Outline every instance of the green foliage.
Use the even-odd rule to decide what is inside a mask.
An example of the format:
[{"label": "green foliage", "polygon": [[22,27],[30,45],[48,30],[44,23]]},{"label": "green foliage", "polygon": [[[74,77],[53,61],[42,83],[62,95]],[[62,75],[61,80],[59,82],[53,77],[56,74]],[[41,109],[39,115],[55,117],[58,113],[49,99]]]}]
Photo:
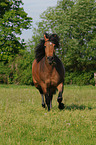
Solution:
[{"label": "green foliage", "polygon": [[70,69],[71,71],[78,70],[88,69],[92,69],[94,64],[95,68],[96,68],[96,62],[95,64],[96,58],[96,22],[95,18],[96,14],[96,4],[95,0],[78,0],[74,2],[69,0],[65,0],[58,2],[57,8],[50,8],[41,15],[41,17],[43,20],[38,25],[42,32],[42,29],[48,30],[50,33],[50,29],[54,34],[54,32],[58,34],[60,37],[62,50],[59,50],[59,54],[62,59],[64,63],[66,68]]},{"label": "green foliage", "polygon": [[90,84],[95,85],[94,74],[94,72],[92,71],[88,72],[73,72],[75,73],[66,72],[65,77],[65,84],[71,84],[84,85],[89,85]]},{"label": "green foliage", "polygon": [[0,3],[0,60],[9,62],[12,58],[14,58],[16,54],[19,54],[23,49],[24,51],[24,48],[25,44],[23,39],[20,43],[20,39],[21,38],[17,37],[17,35],[21,35],[22,34],[22,30],[25,29],[29,29],[31,26],[32,18],[28,17],[27,14],[21,6],[22,4],[23,6],[22,0],[17,0],[19,1],[15,0],[1,0]]},{"label": "green foliage", "polygon": [[[37,24],[38,28],[39,29],[34,29],[34,33],[38,34],[37,36],[35,35],[35,40],[41,37],[44,32],[45,31],[49,32],[56,33],[60,36],[60,42],[61,46],[60,47],[57,51],[58,56],[62,59],[62,61],[64,64],[66,72],[70,74],[67,78],[65,78],[66,82],[70,83],[72,79],[73,81],[71,82],[78,84],[94,84],[93,77],[94,72],[96,72],[96,1],[94,0],[78,0],[74,1],[68,0],[61,0],[63,1],[58,1],[58,3],[56,7],[51,7],[49,8],[41,14],[41,19],[43,20]],[[78,78],[72,78],[76,76],[76,74]],[[33,43],[34,39],[32,38]],[[69,76],[73,75],[70,78]],[[92,78],[89,76],[92,75]],[[70,79],[68,82],[69,77]]]},{"label": "green foliage", "polygon": [[16,36],[19,35],[21,35],[23,29],[27,29],[31,28],[32,18],[27,16],[27,14],[22,7],[23,3],[22,4],[22,0],[1,0],[0,3],[0,83],[5,83],[9,84],[14,83],[19,84],[30,84],[32,83],[31,70],[32,60],[31,56],[32,56],[30,53],[26,52],[26,46],[24,40],[21,40],[20,42],[20,38]]},{"label": "green foliage", "polygon": [[22,84],[31,85],[33,84],[32,77],[32,63],[34,59],[34,53],[35,52],[31,53],[27,51],[26,51],[21,55],[19,55],[12,61],[10,63],[4,64],[4,62],[0,62],[0,83],[13,84],[11,83],[18,84]]},{"label": "green foliage", "polygon": [[0,82],[4,83],[4,82],[8,83],[25,84],[32,84],[32,80],[31,73],[32,63],[34,59],[34,49],[39,42],[40,39],[43,38],[44,31],[55,33],[57,33],[60,38],[60,48],[56,49],[56,53],[61,59],[64,64],[66,72],[65,80],[65,84],[71,84],[86,85],[90,84],[94,85],[94,72],[96,72],[96,0],[74,0],[76,1],[68,0],[59,0],[56,7],[50,7],[45,11],[41,15],[41,21],[37,24],[37,28],[33,28],[33,34],[32,39],[28,42],[28,46],[27,51],[29,52],[25,52],[25,45],[24,40],[20,41],[16,34],[21,34],[23,29],[27,29],[31,27],[32,18],[28,17],[27,18],[27,14],[21,6],[23,4],[21,0],[18,1],[14,0],[1,0],[0,3],[0,60],[2,60],[5,62],[0,62]]},{"label": "green foliage", "polygon": [[0,62],[0,83],[6,83],[7,85],[8,82],[8,78],[10,73],[10,69],[7,64],[5,67],[4,62]]},{"label": "green foliage", "polygon": [[13,82],[16,84],[21,84],[32,85],[33,84],[32,77],[32,63],[34,59],[34,55],[29,52],[27,52],[23,55],[24,56],[20,58],[18,57],[17,56],[16,60],[15,64],[17,64],[17,68],[15,72],[14,73],[14,77]]}]

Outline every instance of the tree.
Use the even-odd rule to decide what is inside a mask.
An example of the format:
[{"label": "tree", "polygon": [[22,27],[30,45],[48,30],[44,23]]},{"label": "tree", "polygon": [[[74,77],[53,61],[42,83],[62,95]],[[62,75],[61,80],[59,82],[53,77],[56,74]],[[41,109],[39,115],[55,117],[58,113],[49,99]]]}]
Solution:
[{"label": "tree", "polygon": [[27,29],[31,28],[32,18],[27,16],[27,14],[21,6],[22,4],[23,6],[22,0],[1,0],[0,3],[0,60],[9,62],[8,61],[16,56],[16,54],[20,54],[24,48],[25,45],[24,40],[21,40],[21,43],[19,37],[17,37],[17,35],[21,35],[23,29]]},{"label": "tree", "polygon": [[59,1],[57,6],[53,8],[50,8],[41,15],[42,20],[38,25],[39,30],[36,32],[44,32],[44,30],[49,32],[56,33],[60,36],[61,44],[62,49],[58,50],[59,54],[67,67],[70,68],[74,69],[78,69],[82,70],[86,65],[87,67],[91,65],[91,66],[95,64],[96,56],[96,23],[95,19],[96,13],[96,4],[95,0],[76,0],[75,2],[70,0],[61,0],[63,1]]},{"label": "tree", "polygon": [[[65,66],[66,74],[74,73],[75,74],[71,76],[70,79],[74,79],[72,77],[76,76],[76,77],[82,74],[82,77],[85,72],[90,72],[92,75],[90,75],[89,80],[93,78],[93,70],[94,71],[96,71],[96,1],[94,0],[74,0],[76,1],[68,0],[60,0],[62,1],[58,1],[58,3],[56,7],[51,7],[41,14],[41,22],[38,23],[38,29],[35,30],[37,36],[35,35],[34,37],[40,37],[44,32],[45,31],[53,33],[57,33],[60,37],[60,40],[61,48],[58,49],[57,52],[59,56],[62,60]],[[85,77],[85,81],[86,80],[87,77]],[[84,82],[84,84],[88,84],[85,82]],[[75,81],[74,81],[75,83],[77,82]]]},{"label": "tree", "polygon": [[95,19],[96,13],[96,4],[95,0],[78,0],[71,11],[69,21],[70,21],[69,30],[69,45],[71,49],[68,50],[70,51],[66,53],[71,54],[69,55],[71,62],[71,68],[73,64],[73,68],[74,68],[80,71],[84,70],[88,70],[96,68],[96,62],[95,64],[96,58],[96,40],[95,42],[96,36],[96,23]]}]

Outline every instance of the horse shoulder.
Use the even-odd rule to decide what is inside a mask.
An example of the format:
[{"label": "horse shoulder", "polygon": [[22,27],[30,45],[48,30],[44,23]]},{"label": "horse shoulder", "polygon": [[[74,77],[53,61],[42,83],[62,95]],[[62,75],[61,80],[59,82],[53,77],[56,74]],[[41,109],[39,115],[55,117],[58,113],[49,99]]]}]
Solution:
[{"label": "horse shoulder", "polygon": [[34,77],[37,71],[37,63],[36,58],[33,62],[32,67],[32,76]]},{"label": "horse shoulder", "polygon": [[39,67],[37,62],[36,59],[33,61],[32,68],[32,76],[34,84],[37,84],[39,81],[39,71],[38,67]]}]

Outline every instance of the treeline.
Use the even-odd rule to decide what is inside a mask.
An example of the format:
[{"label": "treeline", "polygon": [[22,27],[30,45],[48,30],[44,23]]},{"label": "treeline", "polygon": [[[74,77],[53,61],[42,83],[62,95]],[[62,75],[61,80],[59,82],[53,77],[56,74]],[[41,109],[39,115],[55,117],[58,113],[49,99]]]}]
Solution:
[{"label": "treeline", "polygon": [[[0,24],[1,28],[0,39],[0,45],[1,49],[0,56],[1,61],[0,64],[0,82],[3,83],[27,84],[32,84],[32,75],[31,71],[32,67],[32,63],[34,59],[34,49],[39,42],[40,39],[43,38],[43,32],[53,33],[57,33],[60,38],[60,48],[56,49],[56,53],[61,59],[64,64],[66,73],[65,78],[65,84],[71,84],[86,85],[90,84],[94,85],[94,72],[96,72],[96,0],[78,0],[74,1],[70,0],[59,0],[56,7],[51,7],[49,8],[41,14],[41,21],[37,23],[37,27],[32,30],[33,35],[31,40],[26,44],[22,40],[20,44],[20,42],[17,38],[15,34],[21,34],[22,29],[26,29],[30,28],[32,20],[31,18],[27,17],[27,15],[21,7],[22,1],[13,0],[13,3],[7,0],[2,0],[3,2],[0,2],[0,10],[4,8],[4,10],[0,12]],[[6,3],[6,8],[5,6],[4,2]],[[13,11],[15,15],[12,15]],[[4,32],[4,27],[5,29],[6,32]],[[9,13],[11,13],[10,16],[9,17]],[[21,17],[19,20],[19,16]],[[11,8],[11,12],[10,11]]]},{"label": "treeline", "polygon": [[25,29],[30,29],[32,25],[32,18],[27,16],[27,14],[24,10],[22,6],[23,5],[22,0],[1,0],[0,3],[0,83],[4,83],[11,84],[9,83],[24,84],[31,84],[32,82],[32,77],[30,77],[31,69],[31,68],[28,64],[30,63],[31,65],[32,61],[31,54],[29,54],[26,50],[26,43],[18,37],[17,38],[17,34],[18,36],[22,34],[22,30]]}]

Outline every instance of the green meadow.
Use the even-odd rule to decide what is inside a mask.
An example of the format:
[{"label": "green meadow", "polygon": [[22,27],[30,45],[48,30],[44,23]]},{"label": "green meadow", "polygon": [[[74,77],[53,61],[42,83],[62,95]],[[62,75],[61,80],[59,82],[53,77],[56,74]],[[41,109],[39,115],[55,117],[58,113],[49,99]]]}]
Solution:
[{"label": "green meadow", "polygon": [[38,91],[35,87],[27,86],[5,85],[0,85],[0,145],[60,145],[95,145],[96,143],[96,87],[94,86],[76,86],[72,85],[64,87],[63,100],[64,105],[65,103],[65,107],[62,111],[58,109],[57,97],[58,93],[54,96],[52,104],[52,108],[50,112],[47,111],[47,108],[45,109],[41,107],[41,97]]}]

